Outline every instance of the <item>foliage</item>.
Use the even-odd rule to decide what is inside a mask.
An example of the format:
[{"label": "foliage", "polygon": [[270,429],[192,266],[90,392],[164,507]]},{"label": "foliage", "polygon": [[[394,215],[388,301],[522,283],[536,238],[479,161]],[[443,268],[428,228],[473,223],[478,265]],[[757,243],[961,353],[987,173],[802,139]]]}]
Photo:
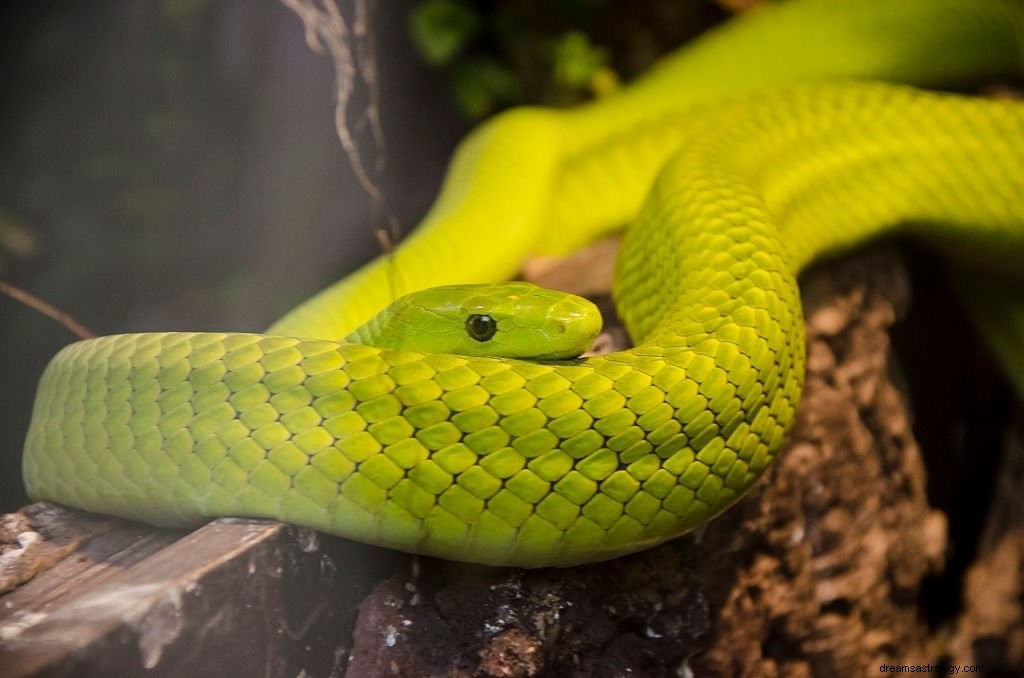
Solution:
[{"label": "foliage", "polygon": [[445,72],[454,98],[468,117],[478,119],[505,107],[525,103],[569,105],[616,90],[621,79],[633,77],[660,55],[724,17],[721,0],[640,0],[632,4],[607,0],[494,0],[474,2],[467,0],[418,0],[409,16],[409,30],[414,45],[426,63]]}]

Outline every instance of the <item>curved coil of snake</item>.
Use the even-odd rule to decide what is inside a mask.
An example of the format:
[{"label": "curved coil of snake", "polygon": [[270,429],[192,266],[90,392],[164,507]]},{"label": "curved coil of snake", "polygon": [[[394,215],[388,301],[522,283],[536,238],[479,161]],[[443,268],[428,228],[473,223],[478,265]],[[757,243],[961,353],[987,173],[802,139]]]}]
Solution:
[{"label": "curved coil of snake", "polygon": [[[193,525],[215,516],[271,517],[375,544],[452,559],[529,566],[562,565],[605,559],[657,544],[704,524],[740,498],[778,454],[800,401],[805,349],[796,274],[811,262],[899,228],[912,231],[951,256],[985,262],[998,275],[1019,276],[1024,247],[1024,103],[924,92],[877,79],[925,85],[1020,69],[1024,10],[1018,1],[964,2],[960,0],[798,0],[752,11],[670,56],[645,77],[604,101],[565,111],[527,108],[506,112],[478,128],[459,147],[439,198],[419,228],[389,260],[378,260],[295,309],[264,334],[165,333],[113,336],[71,344],[55,358],[42,378],[23,462],[31,497],[164,525]],[[538,310],[534,290],[518,285],[491,299],[489,289],[470,287],[410,297],[374,318],[391,301],[388,269],[398,272],[401,291],[508,279],[529,252],[565,252],[628,222],[615,280],[617,303],[636,348],[581,360],[570,357],[596,330],[591,307],[560,297]],[[1019,384],[1024,385],[1024,285],[1010,283],[980,299],[977,309]],[[568,344],[544,344],[536,335],[564,335]]]}]

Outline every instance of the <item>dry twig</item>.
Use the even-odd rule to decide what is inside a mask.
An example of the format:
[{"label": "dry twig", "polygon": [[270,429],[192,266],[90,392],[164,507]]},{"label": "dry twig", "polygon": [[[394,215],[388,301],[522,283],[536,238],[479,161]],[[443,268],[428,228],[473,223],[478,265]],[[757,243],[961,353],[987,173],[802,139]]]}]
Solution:
[{"label": "dry twig", "polygon": [[[385,218],[388,227],[375,227],[375,234],[384,252],[390,252],[400,236],[398,219],[388,210],[377,180],[383,171],[385,160],[385,142],[379,115],[379,84],[375,45],[370,25],[372,3],[367,0],[353,0],[353,18],[351,28],[334,0],[312,0],[280,0],[300,17],[304,25],[307,45],[316,53],[329,52],[335,71],[335,124],[337,135],[361,186],[372,200],[375,213]],[[368,103],[357,125],[368,124],[373,145],[373,161],[371,166],[364,159],[349,127],[350,103],[357,83],[366,87]]]},{"label": "dry twig", "polygon": [[39,298],[11,284],[0,281],[0,292],[16,300],[63,325],[81,339],[94,338],[96,334],[77,321],[69,314],[60,310]]}]

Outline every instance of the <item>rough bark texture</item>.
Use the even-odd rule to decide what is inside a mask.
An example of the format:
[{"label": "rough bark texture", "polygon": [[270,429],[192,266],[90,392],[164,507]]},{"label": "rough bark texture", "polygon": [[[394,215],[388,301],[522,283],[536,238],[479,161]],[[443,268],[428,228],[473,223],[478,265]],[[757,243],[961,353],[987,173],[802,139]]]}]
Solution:
[{"label": "rough bark texture", "polygon": [[1020,675],[1024,668],[1024,505],[1024,441],[1021,436],[1022,428],[1018,420],[997,476],[996,487],[979,546],[979,556],[968,568],[964,581],[964,610],[957,618],[947,646],[951,664],[975,663],[1009,675]]},{"label": "rough bark texture", "polygon": [[[934,620],[930,596],[957,597],[961,576],[939,583],[948,589],[937,594],[931,580],[941,571],[951,546],[946,514],[928,505],[925,464],[912,432],[910,410],[890,363],[890,330],[910,298],[907,272],[895,250],[884,249],[811,273],[803,283],[809,346],[807,384],[799,419],[785,452],[751,495],[704,531],[641,554],[598,565],[562,570],[529,571],[476,568],[426,560],[415,561],[409,572],[381,582],[361,606],[348,675],[526,676],[655,675],[861,675],[878,672],[880,665],[982,665],[988,676],[1024,670],[1024,546],[1021,447],[1008,454],[977,555],[966,572],[964,605]],[[591,293],[608,285],[612,248],[606,244],[554,269],[537,261],[526,275]],[[986,501],[986,497],[963,496],[959,502]]]}]

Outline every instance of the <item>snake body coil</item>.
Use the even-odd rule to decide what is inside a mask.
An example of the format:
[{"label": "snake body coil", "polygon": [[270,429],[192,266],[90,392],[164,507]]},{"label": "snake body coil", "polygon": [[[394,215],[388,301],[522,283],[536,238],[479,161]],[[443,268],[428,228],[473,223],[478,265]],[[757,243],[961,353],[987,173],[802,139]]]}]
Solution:
[{"label": "snake body coil", "polygon": [[[1024,104],[919,92],[905,87],[868,83],[812,84],[772,89],[695,110],[692,99],[748,90],[787,79],[820,80],[825,74],[895,76],[926,81],[971,70],[996,71],[1017,66],[1016,28],[1023,16],[1018,2],[816,2],[805,0],[755,15],[701,42],[616,99],[564,114],[531,108],[506,114],[474,133],[460,149],[440,198],[420,231],[395,255],[404,288],[507,277],[529,249],[563,247],[540,234],[559,229],[570,247],[634,215],[620,254],[616,285],[618,305],[637,348],[569,363],[428,354],[337,342],[389,300],[384,263],[377,262],[298,309],[264,335],[193,333],[123,335],[76,343],[57,355],[42,379],[25,451],[25,480],[32,497],[166,525],[194,525],[214,515],[271,517],[368,542],[453,559],[528,566],[564,565],[604,559],[651,546],[703,524],[740,498],[772,461],[794,419],[804,376],[804,339],[796,274],[812,261],[903,226],[953,255],[986,260],[1010,276],[1024,254]],[[803,46],[808,65],[787,70],[799,53],[763,57],[765,45],[791,46],[793,31],[813,31],[815,20],[823,33]],[[974,57],[912,59],[912,48],[941,43],[948,51],[974,47]],[[883,40],[880,31],[911,25],[916,30]],[[706,72],[718,54],[725,73]]]}]

